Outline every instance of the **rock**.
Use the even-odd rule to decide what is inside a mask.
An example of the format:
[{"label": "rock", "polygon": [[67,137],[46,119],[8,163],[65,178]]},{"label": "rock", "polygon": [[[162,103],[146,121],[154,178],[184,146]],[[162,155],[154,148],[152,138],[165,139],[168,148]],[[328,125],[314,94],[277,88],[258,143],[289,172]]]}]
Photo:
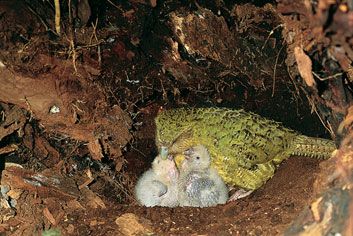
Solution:
[{"label": "rock", "polygon": [[149,234],[153,234],[152,227],[151,229],[150,223],[147,219],[141,218],[143,219],[139,219],[135,214],[131,213],[125,213],[116,219],[115,222],[119,227],[119,231],[124,235],[128,236],[139,235],[143,234],[144,235]]}]

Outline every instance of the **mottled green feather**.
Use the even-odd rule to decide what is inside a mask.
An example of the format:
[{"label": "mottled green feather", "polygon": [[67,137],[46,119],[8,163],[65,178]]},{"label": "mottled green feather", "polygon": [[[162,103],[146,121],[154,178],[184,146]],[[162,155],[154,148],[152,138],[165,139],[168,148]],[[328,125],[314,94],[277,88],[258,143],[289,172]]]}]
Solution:
[{"label": "mottled green feather", "polygon": [[295,131],[284,127],[279,123],[262,117],[253,113],[233,109],[221,108],[179,108],[160,112],[156,118],[156,144],[159,149],[163,147],[167,148],[167,154],[177,155],[181,154],[186,150],[191,147],[201,144],[205,145],[208,149],[212,157],[212,164],[218,171],[223,180],[228,184],[250,190],[254,190],[262,186],[267,180],[273,176],[277,165],[287,158],[292,155],[299,155],[322,158],[329,158],[331,154],[335,149],[334,141],[309,137],[302,135]]}]

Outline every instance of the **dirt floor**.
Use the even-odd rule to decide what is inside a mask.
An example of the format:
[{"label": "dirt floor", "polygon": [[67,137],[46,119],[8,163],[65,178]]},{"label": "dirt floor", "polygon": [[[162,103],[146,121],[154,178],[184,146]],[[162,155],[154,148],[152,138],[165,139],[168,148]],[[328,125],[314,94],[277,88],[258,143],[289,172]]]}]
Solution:
[{"label": "dirt floor", "polygon": [[[127,228],[135,228],[134,224],[142,225],[142,229],[136,226],[136,232],[150,231],[158,235],[188,235],[192,234],[225,235],[276,235],[283,232],[313,198],[313,183],[315,179],[315,175],[319,170],[319,161],[302,157],[293,157],[283,163],[274,176],[265,186],[258,190],[249,197],[225,205],[205,209],[185,208],[180,207],[172,209],[159,207],[149,208],[138,206],[134,201],[130,204],[119,204],[112,192],[112,188],[92,185],[90,189],[96,193],[92,195],[84,192],[80,194],[82,198],[87,198],[91,201],[96,198],[95,194],[99,195],[101,200],[94,200],[99,203],[83,205],[82,200],[67,200],[60,194],[52,196],[44,193],[39,194],[34,190],[23,193],[17,201],[16,212],[11,218],[11,212],[2,211],[3,217],[10,214],[9,220],[5,220],[6,223],[1,225],[6,235],[27,235],[32,234],[25,229],[33,230],[32,233],[40,231],[50,222],[50,218],[54,217],[54,228],[59,228],[64,235],[114,235],[127,234]],[[61,183],[60,190],[66,192],[73,187],[71,183]],[[138,220],[131,220],[129,215],[124,214],[133,213]],[[40,223],[35,229],[29,226],[35,222]],[[43,213],[49,208],[51,217]],[[118,225],[114,222],[119,216],[121,221]],[[8,185],[5,180],[1,185]]]},{"label": "dirt floor", "polygon": [[[51,169],[47,169],[42,172],[35,171],[29,172],[11,166],[4,169],[2,179],[2,186],[9,186],[15,192],[17,197],[15,209],[7,208],[2,210],[3,219],[2,230],[8,235],[29,235],[50,228],[59,229],[63,235],[131,235],[148,232],[152,232],[157,235],[217,235],[272,235],[281,234],[290,224],[314,198],[313,191],[313,185],[316,174],[319,170],[319,160],[302,157],[292,157],[281,165],[273,178],[264,186],[246,198],[220,206],[202,209],[196,208],[165,208],[159,207],[149,208],[138,206],[131,193],[133,187],[137,177],[150,166],[150,162],[154,155],[153,141],[150,137],[154,122],[146,120],[147,125],[135,136],[141,138],[136,142],[138,145],[125,155],[126,163],[122,175],[113,174],[106,165],[99,168],[92,160],[86,159],[86,165],[82,159],[78,161],[66,160],[57,164]],[[33,169],[33,165],[38,161],[33,161],[23,165],[29,169]],[[90,181],[88,169],[92,169],[94,180]],[[62,165],[65,165],[66,173],[62,173]],[[84,187],[87,180],[89,184],[89,188]],[[123,187],[128,192],[121,192]],[[80,191],[76,188],[82,184]],[[38,179],[38,175],[46,176]],[[125,186],[118,186],[122,182]]]},{"label": "dirt floor", "polygon": [[257,191],[251,196],[247,198],[221,206],[204,209],[183,208],[167,209],[160,208],[152,209],[147,209],[143,207],[122,206],[114,209],[118,209],[111,215],[115,216],[124,213],[133,213],[140,218],[147,219],[149,224],[151,224],[154,232],[158,235],[189,235],[193,234],[218,235],[278,235],[282,233],[303,209],[313,198],[312,194],[313,190],[313,183],[315,174],[318,170],[318,161],[313,160],[309,160],[305,158],[293,157],[282,165],[279,169],[274,178],[269,181],[265,186]]},{"label": "dirt floor", "polygon": [[[62,24],[63,35],[59,38],[55,31],[53,1],[3,1],[0,5],[0,33],[4,39],[0,44],[0,93],[0,160],[1,182],[0,207],[0,235],[86,235],[280,235],[314,198],[314,181],[319,169],[320,160],[294,156],[283,162],[272,179],[249,197],[220,206],[202,209],[196,208],[149,208],[138,206],[132,193],[137,179],[148,168],[156,155],[154,118],[159,108],[216,106],[246,109],[280,122],[286,126],[307,135],[329,138],[328,134],[308,101],[308,94],[302,91],[287,70],[285,45],[278,27],[279,18],[274,16],[273,6],[257,1],[237,6],[230,1],[216,1],[215,5],[200,0],[201,5],[180,1],[166,1],[161,2],[133,0],[122,3],[90,1],[91,9],[79,3],[88,1],[73,1],[81,21],[71,21],[63,5]],[[199,19],[199,27],[211,22],[213,28],[222,30],[221,38],[213,45],[224,46],[226,51],[215,48],[203,48],[191,54],[194,45],[184,48],[177,36],[171,16]],[[227,43],[236,44],[242,51],[236,52],[227,48]],[[247,58],[240,63],[234,53],[238,53]],[[217,35],[217,31],[211,31],[209,35]],[[69,23],[79,24],[74,29]],[[222,58],[218,57],[215,52],[222,54]],[[187,28],[184,33],[194,30]]]}]

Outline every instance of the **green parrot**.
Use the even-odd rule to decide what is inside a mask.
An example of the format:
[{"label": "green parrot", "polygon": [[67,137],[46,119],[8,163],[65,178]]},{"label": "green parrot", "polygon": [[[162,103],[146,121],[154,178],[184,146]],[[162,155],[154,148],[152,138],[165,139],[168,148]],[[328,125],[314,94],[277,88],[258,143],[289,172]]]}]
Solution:
[{"label": "green parrot", "polygon": [[[232,186],[251,191],[258,189],[272,177],[278,165],[284,160],[288,158],[292,155],[304,156],[327,159],[336,148],[335,143],[331,140],[309,137],[301,134],[293,130],[283,127],[281,123],[264,118],[256,114],[242,110],[223,108],[180,108],[160,111],[155,120],[156,126],[156,144],[159,150],[159,154],[164,158],[171,155],[178,159],[178,157],[182,157],[184,152],[190,148],[200,144],[206,146],[212,158],[211,165],[216,169],[223,180],[228,186]],[[181,162],[176,160],[177,164]]]}]

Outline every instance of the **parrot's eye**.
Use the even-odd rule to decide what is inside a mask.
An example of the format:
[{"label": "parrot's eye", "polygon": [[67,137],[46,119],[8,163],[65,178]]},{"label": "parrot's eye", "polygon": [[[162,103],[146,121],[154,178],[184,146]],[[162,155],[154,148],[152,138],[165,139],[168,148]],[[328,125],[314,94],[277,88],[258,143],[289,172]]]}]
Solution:
[{"label": "parrot's eye", "polygon": [[200,158],[201,157],[197,156],[196,159],[199,160]]}]

